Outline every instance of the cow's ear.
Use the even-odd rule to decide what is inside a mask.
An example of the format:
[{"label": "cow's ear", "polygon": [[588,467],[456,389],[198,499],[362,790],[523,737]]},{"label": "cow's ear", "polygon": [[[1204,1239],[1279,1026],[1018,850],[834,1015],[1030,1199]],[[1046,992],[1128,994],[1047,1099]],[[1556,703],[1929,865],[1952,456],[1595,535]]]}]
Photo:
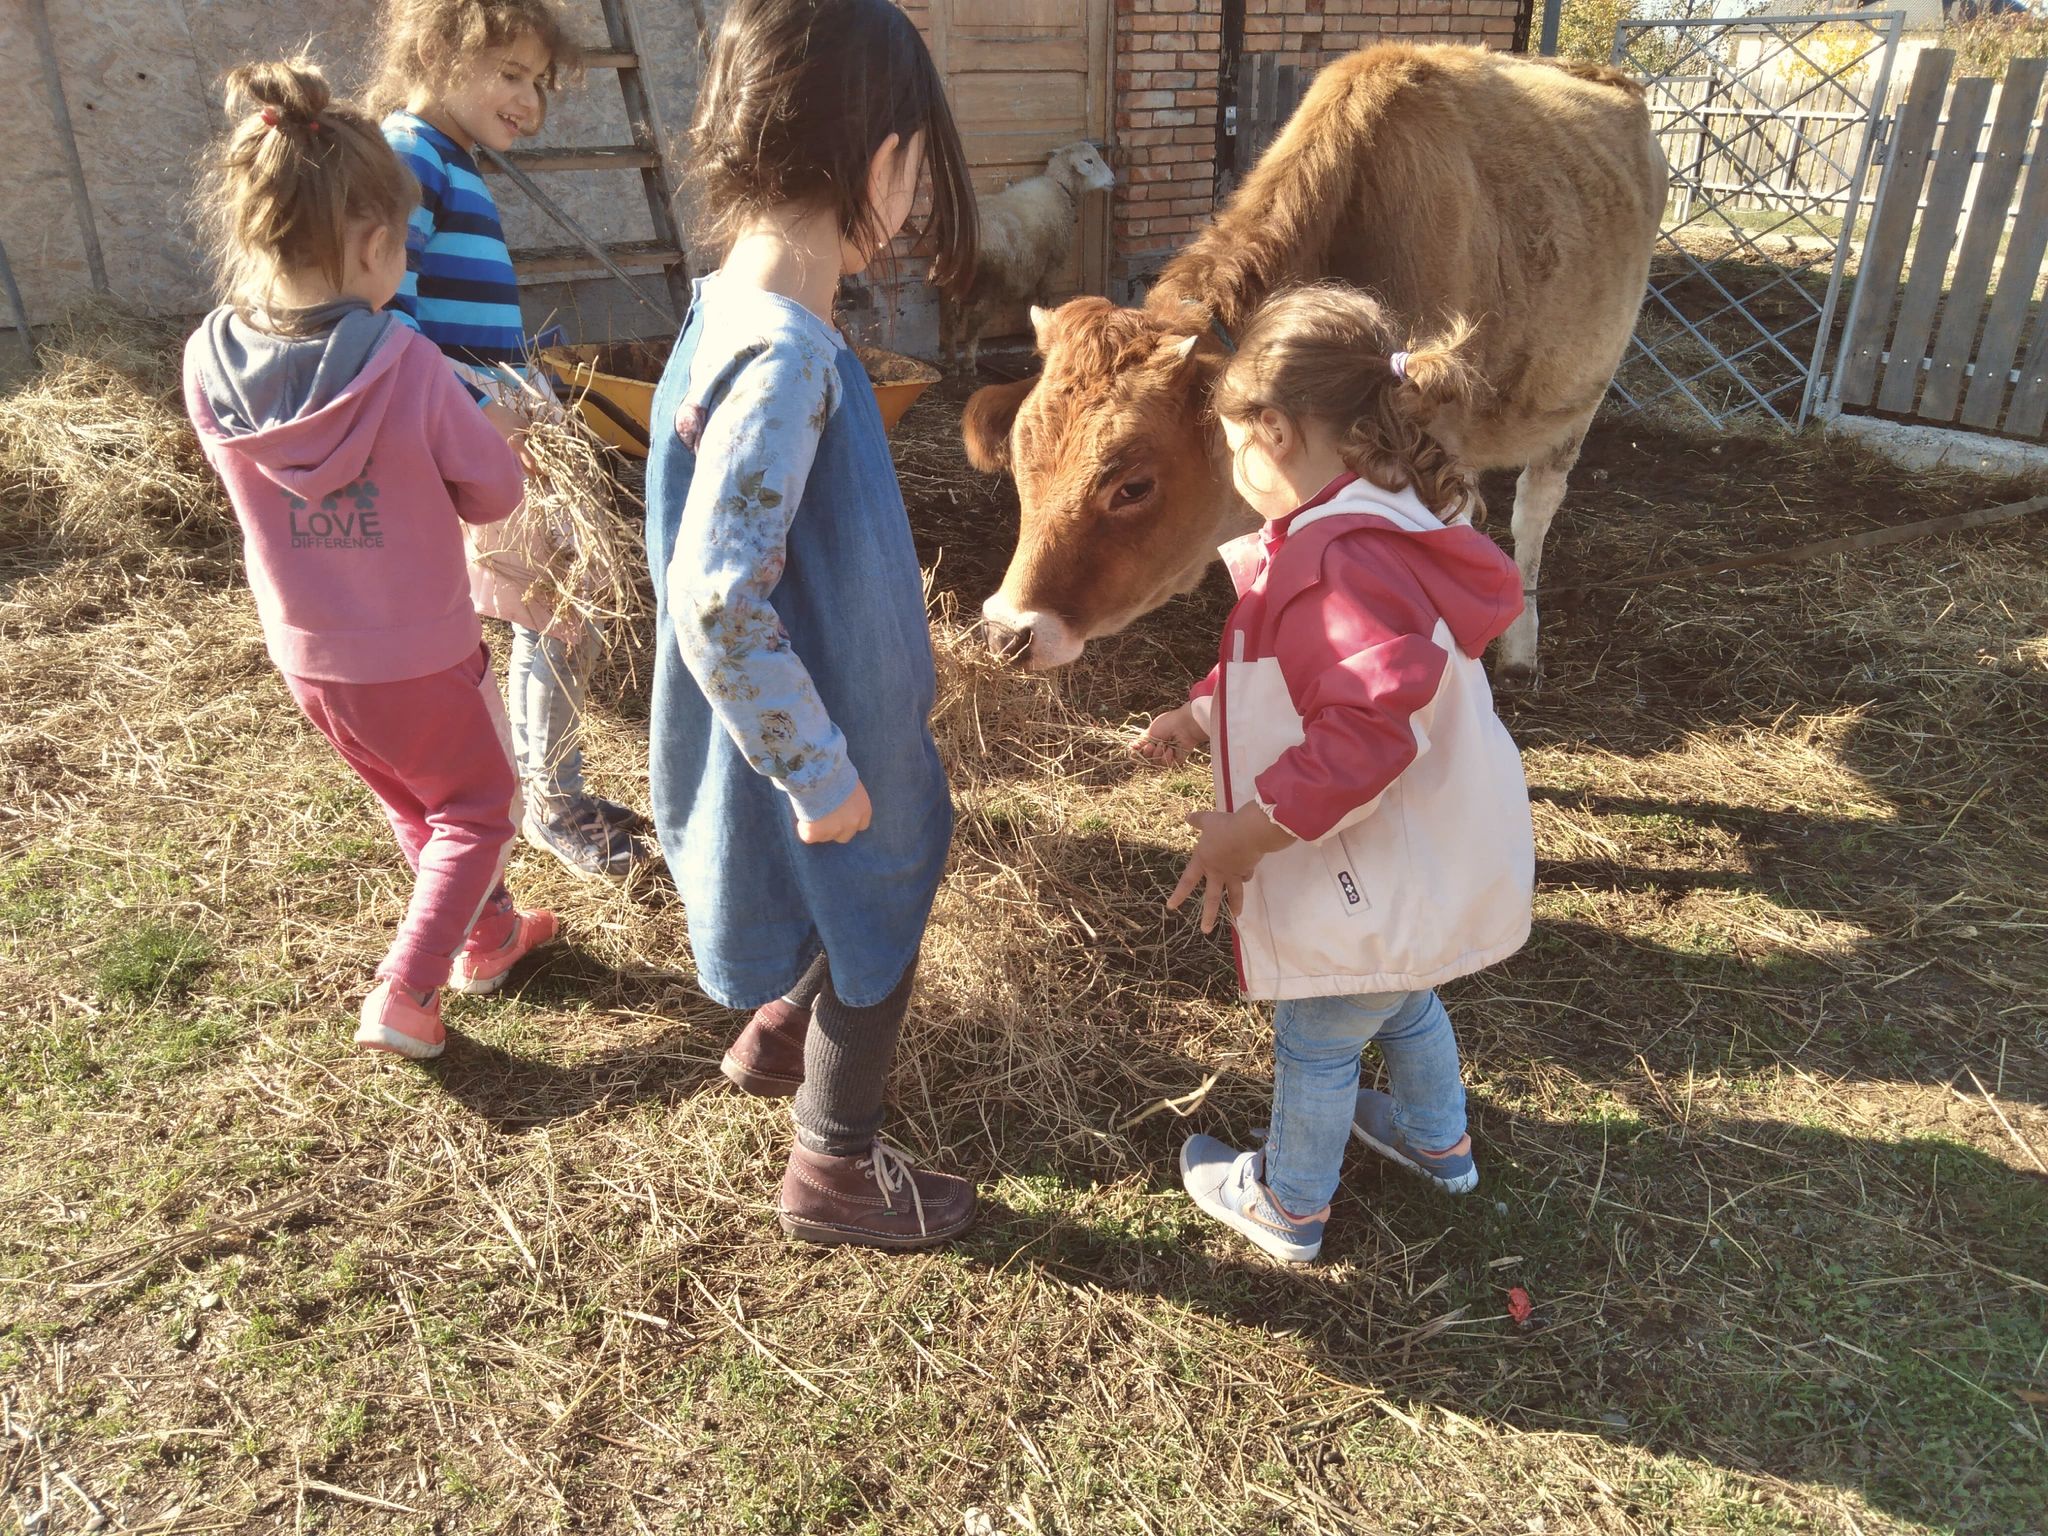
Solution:
[{"label": "cow's ear", "polygon": [[1030,317],[1034,332],[1037,349],[1042,356],[1048,352],[1055,320],[1055,312],[1034,304],[1030,310]]},{"label": "cow's ear", "polygon": [[1034,376],[1020,381],[983,387],[970,396],[963,413],[962,435],[968,461],[978,471],[985,473],[1007,472],[1011,468],[1010,441],[1012,427],[1022,403],[1036,385],[1038,379]]}]

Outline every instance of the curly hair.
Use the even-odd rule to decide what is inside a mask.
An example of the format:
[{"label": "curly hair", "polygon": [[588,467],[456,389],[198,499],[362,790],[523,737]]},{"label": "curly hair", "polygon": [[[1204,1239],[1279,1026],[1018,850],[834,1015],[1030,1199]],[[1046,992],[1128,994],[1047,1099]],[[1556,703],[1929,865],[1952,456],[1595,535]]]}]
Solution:
[{"label": "curly hair", "polygon": [[712,48],[690,133],[698,203],[714,241],[727,245],[751,216],[778,204],[815,204],[831,209],[844,238],[878,246],[867,200],[868,171],[874,155],[892,133],[905,145],[920,132],[931,185],[930,236],[936,250],[932,280],[951,291],[964,291],[976,271],[978,222],[965,154],[936,67],[913,23],[889,0],[731,0]]},{"label": "curly hair", "polygon": [[1255,424],[1262,410],[1325,424],[1337,434],[1340,453],[1350,470],[1388,492],[1413,487],[1420,499],[1440,516],[1477,515],[1482,507],[1473,476],[1451,451],[1427,432],[1427,425],[1444,405],[1470,403],[1481,385],[1462,353],[1472,328],[1460,319],[1435,337],[1403,337],[1385,306],[1363,292],[1333,282],[1290,288],[1267,300],[1253,315],[1213,389],[1210,406],[1218,418]]},{"label": "curly hair", "polygon": [[[367,114],[333,100],[322,72],[304,56],[288,60],[239,66],[224,77],[225,104],[232,126],[207,152],[195,208],[222,299],[243,309],[262,306],[281,272],[315,269],[337,287],[343,282],[349,227],[374,219],[400,234],[419,197],[416,183]],[[289,325],[289,317],[272,315],[273,328]]]},{"label": "curly hair", "polygon": [[532,37],[548,55],[549,64],[538,78],[544,120],[548,93],[581,76],[583,51],[554,0],[384,0],[378,40],[378,73],[365,98],[368,108],[380,115],[404,108],[415,91],[443,92],[458,84],[480,55]]}]

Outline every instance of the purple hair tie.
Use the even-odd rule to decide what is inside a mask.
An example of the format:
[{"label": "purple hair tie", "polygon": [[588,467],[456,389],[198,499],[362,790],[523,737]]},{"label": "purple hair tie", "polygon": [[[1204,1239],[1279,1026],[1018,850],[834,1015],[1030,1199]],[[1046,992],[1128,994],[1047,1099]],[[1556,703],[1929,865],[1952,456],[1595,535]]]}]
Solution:
[{"label": "purple hair tie", "polygon": [[1398,379],[1405,380],[1407,366],[1410,356],[1409,351],[1399,351],[1389,355],[1388,364],[1393,375]]}]

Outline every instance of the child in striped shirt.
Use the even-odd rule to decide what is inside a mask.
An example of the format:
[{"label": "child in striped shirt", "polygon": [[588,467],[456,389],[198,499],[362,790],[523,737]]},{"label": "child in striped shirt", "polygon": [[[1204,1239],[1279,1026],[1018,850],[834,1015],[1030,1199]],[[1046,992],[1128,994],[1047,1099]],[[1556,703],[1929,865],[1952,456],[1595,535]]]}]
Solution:
[{"label": "child in striped shirt", "polygon": [[[493,198],[473,156],[478,146],[501,152],[544,122],[547,95],[580,56],[551,0],[386,0],[381,75],[371,99],[390,110],[381,124],[385,138],[420,183],[421,199],[408,228],[408,269],[392,307],[440,347],[486,412],[515,445],[523,418],[504,399],[547,389],[543,378],[526,374],[527,342],[513,268]],[[524,514],[470,536],[470,587],[478,611],[509,623],[512,634],[508,692],[515,753],[526,793],[525,836],[579,874],[624,876],[641,856],[635,811],[585,791],[580,738],[583,697],[601,638],[579,615],[551,611],[534,590],[551,554],[546,531]]]}]

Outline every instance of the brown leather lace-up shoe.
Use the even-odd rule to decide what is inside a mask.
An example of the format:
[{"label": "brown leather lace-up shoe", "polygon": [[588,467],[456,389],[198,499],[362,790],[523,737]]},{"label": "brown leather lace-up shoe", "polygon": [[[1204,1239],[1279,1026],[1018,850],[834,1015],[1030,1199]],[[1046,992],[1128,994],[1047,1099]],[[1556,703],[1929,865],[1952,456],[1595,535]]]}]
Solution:
[{"label": "brown leather lace-up shoe", "polygon": [[967,1230],[976,1215],[976,1195],[970,1180],[915,1167],[908,1155],[878,1139],[866,1153],[846,1157],[814,1153],[799,1144],[793,1147],[781,1189],[780,1220],[785,1233],[805,1241],[826,1245],[849,1244],[895,1250],[913,1249],[936,1245]]},{"label": "brown leather lace-up shoe", "polygon": [[793,1097],[803,1081],[805,1043],[812,1012],[780,998],[758,1009],[724,1056],[720,1066],[724,1076],[742,1091],[758,1097]]}]

